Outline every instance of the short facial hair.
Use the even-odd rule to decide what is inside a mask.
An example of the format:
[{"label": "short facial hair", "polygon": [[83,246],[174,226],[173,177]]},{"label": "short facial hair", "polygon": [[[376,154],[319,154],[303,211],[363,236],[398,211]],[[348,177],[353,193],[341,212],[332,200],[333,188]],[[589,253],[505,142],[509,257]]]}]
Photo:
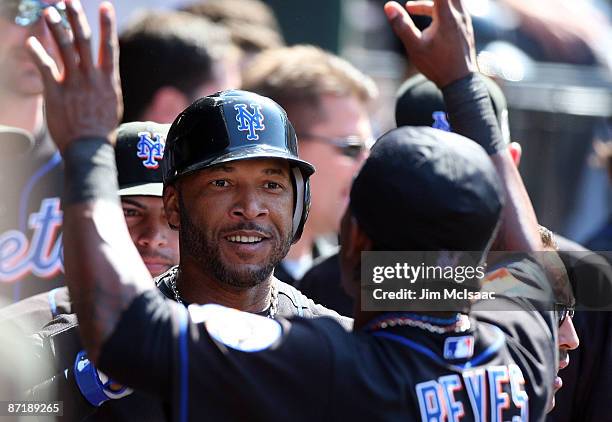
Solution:
[{"label": "short facial hair", "polygon": [[[185,206],[181,192],[179,191],[180,222],[179,237],[181,254],[189,255],[201,265],[202,270],[211,274],[221,283],[241,289],[253,287],[263,282],[269,278],[273,270],[287,254],[291,245],[292,235],[291,231],[285,239],[277,237],[281,244],[276,243],[271,253],[259,268],[240,271],[223,263],[219,251],[219,246],[207,227],[199,227],[193,223]],[[262,229],[254,223],[245,222],[235,226],[230,230],[256,230],[270,232]]]}]

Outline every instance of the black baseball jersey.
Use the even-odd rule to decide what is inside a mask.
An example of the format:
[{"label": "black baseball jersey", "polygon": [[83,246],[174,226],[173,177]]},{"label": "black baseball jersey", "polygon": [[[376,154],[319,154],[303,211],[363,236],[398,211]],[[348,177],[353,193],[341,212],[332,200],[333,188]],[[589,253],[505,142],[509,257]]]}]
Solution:
[{"label": "black baseball jersey", "polygon": [[149,291],[136,298],[124,313],[113,334],[103,347],[99,367],[120,381],[160,398],[170,404],[175,420],[375,420],[483,420],[502,421],[543,420],[546,405],[551,395],[557,357],[552,313],[538,310],[523,299],[498,297],[505,312],[475,310],[468,332],[439,334],[408,326],[347,332],[336,322],[327,318],[309,320],[298,318],[273,320],[214,305],[182,307],[164,300],[158,291]]},{"label": "black baseball jersey", "polygon": [[[62,400],[64,404],[64,416],[67,420],[86,421],[133,421],[137,420],[156,421],[168,420],[168,411],[163,402],[139,391],[119,391],[108,388],[102,393],[107,395],[100,400],[106,400],[97,407],[91,402],[101,398],[95,394],[83,394],[84,386],[77,380],[85,378],[87,374],[79,371],[79,356],[83,349],[80,340],[76,314],[58,316],[31,337],[31,344],[36,360],[42,368],[37,377],[27,382],[33,387],[28,391],[27,400],[44,401]],[[294,288],[275,279],[278,287],[279,306],[277,316],[282,317],[303,316],[309,318],[320,316],[328,316],[334,318],[347,330],[352,329],[352,319],[344,317],[313,302]],[[29,321],[39,321],[48,305],[43,306],[42,294],[11,306],[26,309],[36,305],[37,312],[20,312],[21,317],[26,316]],[[159,277],[156,282],[161,292],[173,299],[172,290],[167,283],[176,276],[177,268],[175,267]],[[64,304],[63,300],[59,302],[62,309],[70,306],[70,301]],[[61,297],[68,292],[60,289]]]},{"label": "black baseball jersey", "polygon": [[0,178],[3,182],[0,188],[0,195],[2,199],[0,206],[0,298],[6,302],[13,302],[63,285],[62,243],[61,238],[62,212],[60,206],[61,190],[63,182],[63,163],[60,155],[46,131],[35,138],[35,145],[32,151],[20,156],[0,157]]}]

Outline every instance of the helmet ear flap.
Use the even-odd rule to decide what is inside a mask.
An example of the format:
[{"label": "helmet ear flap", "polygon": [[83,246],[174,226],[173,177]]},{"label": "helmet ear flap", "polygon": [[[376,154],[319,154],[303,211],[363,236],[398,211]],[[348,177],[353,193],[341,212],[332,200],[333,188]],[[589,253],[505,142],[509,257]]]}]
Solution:
[{"label": "helmet ear flap", "polygon": [[293,167],[291,173],[292,182],[294,186],[295,198],[293,220],[293,238],[292,243],[296,243],[301,237],[307,218],[310,207],[310,186],[308,178],[304,178],[301,170],[297,167]]}]

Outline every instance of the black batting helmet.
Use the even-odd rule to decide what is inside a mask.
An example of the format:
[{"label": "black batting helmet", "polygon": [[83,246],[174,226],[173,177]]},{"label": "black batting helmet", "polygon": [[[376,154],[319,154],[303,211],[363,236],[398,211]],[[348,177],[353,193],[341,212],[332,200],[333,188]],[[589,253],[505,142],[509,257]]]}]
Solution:
[{"label": "black batting helmet", "polygon": [[175,119],[168,133],[162,165],[165,186],[172,183],[177,179],[193,172],[227,162],[261,158],[277,158],[286,160],[290,163],[292,180],[295,188],[295,196],[293,226],[293,243],[300,239],[310,206],[310,192],[309,177],[316,171],[311,164],[298,158],[297,140],[294,129],[288,119],[285,111],[273,100],[247,91],[235,90],[227,90],[197,100],[186,109]]}]

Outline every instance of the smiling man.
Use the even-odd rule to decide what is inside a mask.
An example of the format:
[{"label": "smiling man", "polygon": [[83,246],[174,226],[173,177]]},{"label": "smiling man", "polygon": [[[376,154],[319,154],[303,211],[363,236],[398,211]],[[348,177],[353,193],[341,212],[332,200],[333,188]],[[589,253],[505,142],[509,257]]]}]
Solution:
[{"label": "smiling man", "polygon": [[[333,320],[295,318],[274,320],[214,305],[184,307],[161,297],[142,264],[123,224],[114,185],[105,182],[114,169],[111,132],[121,111],[113,7],[105,1],[100,8],[101,37],[100,62],[94,65],[88,52],[86,21],[73,0],[68,5],[76,47],[52,10],[46,16],[69,69],[61,80],[52,60],[35,39],[28,40],[45,80],[46,102],[51,106],[74,102],[77,87],[84,104],[100,105],[77,110],[73,119],[66,119],[66,108],[52,107],[51,121],[68,123],[54,126],[54,138],[65,159],[70,176],[83,175],[66,184],[65,233],[67,279],[81,326],[80,334],[91,360],[80,359],[73,366],[96,397],[118,390],[92,363],[127,385],[146,390],[164,402],[177,420],[199,420],[204,415],[212,420],[381,420],[450,419],[481,420],[491,405],[499,418],[541,420],[551,389],[555,361],[554,328],[552,312],[526,312],[491,325],[451,311],[446,315],[400,315],[363,312],[356,305],[356,333],[348,333]],[[471,23],[459,0],[405,6],[435,14],[433,28],[419,38],[407,12],[397,3],[387,3],[385,10],[395,30],[422,66],[427,67],[465,113],[450,123],[474,123],[475,141],[429,128],[393,130],[379,140],[353,184],[342,228],[342,257],[345,286],[359,298],[361,253],[392,242],[393,246],[433,247],[442,257],[450,250],[487,250],[498,226],[514,250],[537,250],[536,221],[522,182],[505,149],[490,106],[476,75]],[[183,236],[189,227],[181,212],[200,224],[203,201],[219,208],[210,218],[213,223],[202,232],[218,244],[223,271],[232,271],[231,281],[254,284],[238,291],[223,279],[214,279],[217,295],[235,293],[250,310],[272,316],[274,276],[256,277],[263,264],[253,266],[251,245],[271,250],[283,244],[284,234],[293,241],[298,239],[308,210],[308,179],[314,168],[298,158],[295,137],[284,113],[270,100],[244,92],[229,91],[198,100],[175,120],[167,138],[164,202],[169,222],[181,232],[181,262],[178,276],[168,281],[178,301],[196,300],[200,292],[190,292],[186,286],[205,281],[198,251],[186,249]],[[251,165],[257,184],[223,170],[211,176],[204,171]],[[444,223],[447,215],[457,216],[439,237],[418,236]],[[399,226],[379,215],[388,209],[390,215],[408,215],[410,224]],[[519,298],[508,298],[509,312],[535,309]],[[278,159],[289,165],[290,189],[278,178]],[[545,288],[549,281],[536,265],[535,283]],[[394,179],[409,181],[399,197]],[[413,206],[425,196],[425,206]],[[498,151],[491,160],[486,151]]]},{"label": "smiling man", "polygon": [[298,158],[296,134],[283,109],[272,100],[246,91],[229,90],[198,100],[177,117],[169,132],[164,161],[164,202],[170,226],[179,231],[181,264],[161,277],[157,285],[166,296],[181,303],[216,303],[272,317],[297,315],[309,317],[321,315],[333,316],[348,328],[350,321],[315,303],[287,284],[273,277],[274,267],[286,256],[291,245],[300,239],[310,207],[310,176],[315,172],[312,165]]},{"label": "smiling man", "polygon": [[299,281],[317,258],[330,255],[336,250],[321,239],[337,236],[342,213],[348,202],[351,181],[367,155],[367,151],[373,139],[373,131],[369,114],[369,107],[378,94],[374,81],[347,61],[312,45],[295,45],[266,51],[257,56],[244,72],[243,88],[268,97],[279,103],[286,111],[297,133],[301,157],[314,165],[318,170],[311,178],[313,202],[312,209],[302,237],[291,249],[286,257],[276,269],[275,275],[282,280],[299,288]]},{"label": "smiling man", "polygon": [[[197,100],[176,118],[165,143],[160,128],[166,133],[168,126],[149,123],[123,124],[118,131],[115,155],[119,178],[119,195],[128,233],[145,266],[154,277],[173,266],[156,279],[157,287],[166,297],[184,305],[215,303],[273,318],[296,316],[330,316],[349,330],[353,321],[316,304],[292,287],[274,278],[273,269],[299,237],[309,210],[309,177],[315,170],[310,164],[298,158],[295,134],[283,110],[271,100],[245,91],[227,91]],[[74,314],[59,316],[35,334],[35,342],[41,345],[47,377],[28,391],[28,400],[64,400],[64,417],[79,420],[89,415],[100,420],[166,420],[165,410],[159,400],[153,400],[139,391],[126,390],[118,394],[109,386],[93,391],[87,387],[87,374],[78,370],[87,359],[78,340],[77,321]],[[140,261],[130,261],[127,265],[140,267]],[[111,233],[115,227],[105,227],[105,233]],[[75,312],[76,304],[65,313]],[[113,402],[101,407],[108,399]]]}]

